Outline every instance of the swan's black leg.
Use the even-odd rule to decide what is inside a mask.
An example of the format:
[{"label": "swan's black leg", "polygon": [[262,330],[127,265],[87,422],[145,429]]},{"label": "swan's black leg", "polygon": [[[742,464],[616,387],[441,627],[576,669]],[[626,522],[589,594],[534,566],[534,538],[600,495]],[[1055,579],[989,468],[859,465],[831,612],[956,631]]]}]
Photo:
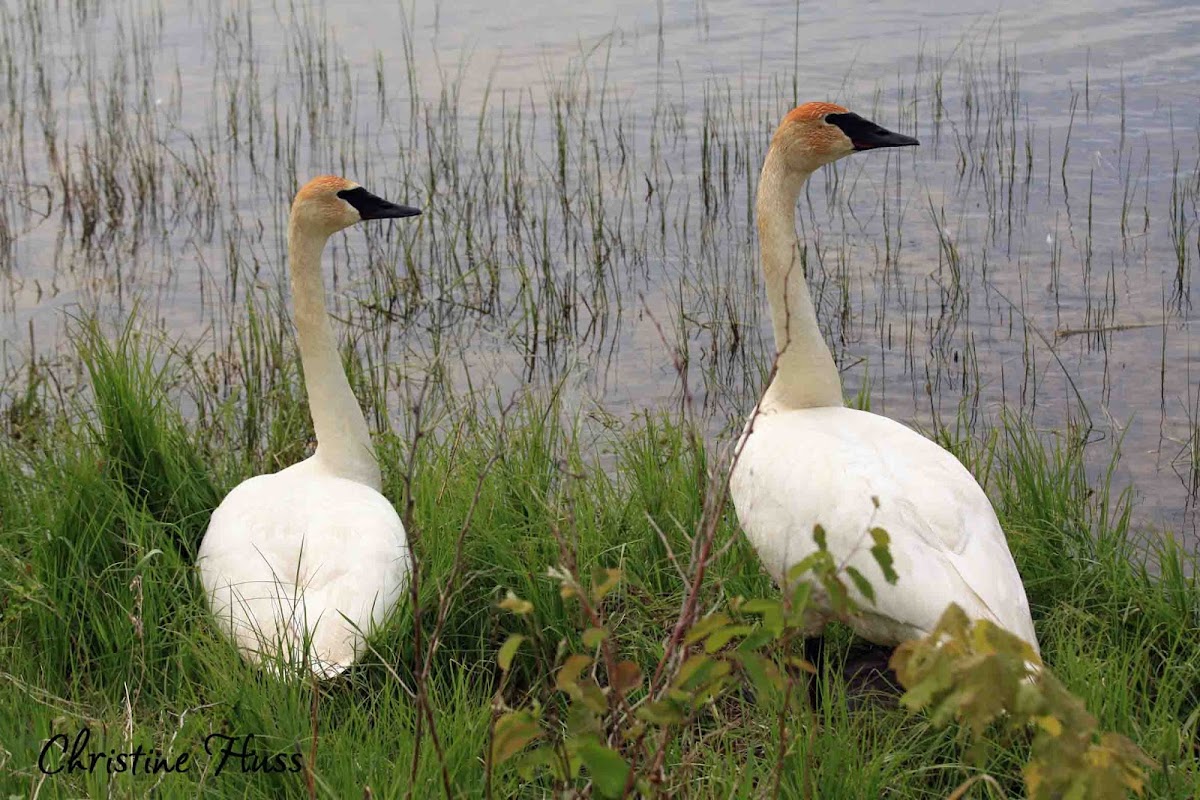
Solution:
[{"label": "swan's black leg", "polygon": [[823,636],[818,635],[805,638],[803,645],[803,657],[815,668],[816,674],[808,676],[808,688],[810,707],[816,709],[821,707],[822,692],[825,676],[824,664],[825,660],[825,642]]}]

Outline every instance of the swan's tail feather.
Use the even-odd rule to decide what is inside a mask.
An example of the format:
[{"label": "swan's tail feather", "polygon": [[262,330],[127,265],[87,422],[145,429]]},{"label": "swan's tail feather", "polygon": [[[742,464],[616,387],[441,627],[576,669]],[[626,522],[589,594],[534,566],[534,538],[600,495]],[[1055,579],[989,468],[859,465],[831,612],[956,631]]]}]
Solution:
[{"label": "swan's tail feather", "polygon": [[307,596],[320,593],[297,591],[294,586],[282,587],[275,583],[271,591],[263,592],[262,587],[254,594],[229,588],[225,599],[214,596],[214,600],[228,600],[218,617],[244,657],[278,679],[291,679],[310,674],[322,680],[336,679],[354,663],[363,637],[339,614],[330,616],[319,596]]}]

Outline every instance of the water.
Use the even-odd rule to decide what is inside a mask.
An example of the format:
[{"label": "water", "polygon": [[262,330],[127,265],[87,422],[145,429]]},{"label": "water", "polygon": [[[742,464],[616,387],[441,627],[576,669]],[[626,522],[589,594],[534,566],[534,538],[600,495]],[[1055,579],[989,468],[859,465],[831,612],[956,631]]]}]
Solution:
[{"label": "water", "polygon": [[420,223],[358,230],[333,242],[334,303],[362,351],[415,376],[440,358],[459,388],[564,381],[575,402],[607,418],[681,402],[681,376],[715,436],[736,429],[762,379],[771,351],[750,212],[754,181],[774,124],[796,100],[831,99],[922,140],[921,148],[853,157],[816,177],[801,208],[810,279],[849,394],[869,383],[873,410],[928,428],[963,412],[971,425],[994,420],[1002,409],[1026,415],[1051,436],[1075,422],[1088,431],[1097,471],[1118,439],[1123,453],[1117,484],[1137,487],[1139,520],[1196,537],[1200,441],[1200,324],[1196,320],[1200,154],[1194,84],[1200,75],[1200,8],[1181,2],[1007,3],[965,3],[951,13],[880,1],[843,13],[826,4],[783,2],[562,4],[529,2],[499,11],[489,2],[300,5],[134,0],[118,7],[81,0],[56,6],[4,0],[0,32],[0,175],[0,299],[8,386],[31,354],[54,363],[65,350],[69,314],[94,310],[118,320],[134,310],[182,342],[231,359],[231,331],[248,304],[286,299],[281,236],[288,199],[300,180],[338,171],[395,200],[428,208]]}]

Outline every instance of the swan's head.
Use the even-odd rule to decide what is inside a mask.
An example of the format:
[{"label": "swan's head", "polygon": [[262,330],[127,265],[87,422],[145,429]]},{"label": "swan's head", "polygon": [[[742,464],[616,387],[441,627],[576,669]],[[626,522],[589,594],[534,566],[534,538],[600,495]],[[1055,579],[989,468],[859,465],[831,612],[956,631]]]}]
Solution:
[{"label": "swan's head", "polygon": [[918,139],[889,131],[835,103],[809,102],[795,108],[786,115],[774,135],[771,146],[784,154],[791,169],[809,172],[856,152],[886,147],[914,146],[919,144]]},{"label": "swan's head", "polygon": [[315,233],[329,235],[362,221],[376,219],[402,218],[421,214],[419,209],[395,204],[372,194],[355,182],[334,176],[321,176],[311,180],[298,192],[293,203],[291,212],[293,224],[301,225]]}]

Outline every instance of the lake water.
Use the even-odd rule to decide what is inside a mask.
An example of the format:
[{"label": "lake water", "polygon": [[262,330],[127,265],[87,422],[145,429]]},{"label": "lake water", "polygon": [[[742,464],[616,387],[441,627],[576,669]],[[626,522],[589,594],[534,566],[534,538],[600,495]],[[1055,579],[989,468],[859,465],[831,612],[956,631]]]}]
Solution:
[{"label": "lake water", "polygon": [[1200,6],[1183,2],[960,3],[952,13],[896,2],[859,3],[850,13],[812,2],[410,3],[342,2],[320,5],[132,0],[117,7],[87,0],[56,5],[3,0],[0,21],[0,298],[5,368],[11,377],[32,353],[53,361],[65,348],[68,314],[94,310],[118,320],[134,309],[181,341],[222,353],[247,302],[286,298],[280,230],[296,183],[323,172],[343,173],[391,199],[428,208],[418,224],[383,226],[337,239],[331,258],[335,305],[361,345],[413,374],[440,358],[459,385],[514,387],[564,378],[575,403],[605,417],[678,403],[686,383],[716,437],[739,427],[772,352],[750,212],[755,179],[774,124],[798,100],[834,100],[923,141],[919,149],[857,156],[814,178],[800,214],[818,306],[850,393],[869,383],[873,410],[922,426],[993,421],[1002,410],[1025,415],[1049,436],[1073,423],[1085,427],[1098,475],[1117,439],[1123,452],[1116,483],[1137,488],[1139,521],[1196,538],[1200,456],[1200,325],[1197,321],[1200,169]]}]

